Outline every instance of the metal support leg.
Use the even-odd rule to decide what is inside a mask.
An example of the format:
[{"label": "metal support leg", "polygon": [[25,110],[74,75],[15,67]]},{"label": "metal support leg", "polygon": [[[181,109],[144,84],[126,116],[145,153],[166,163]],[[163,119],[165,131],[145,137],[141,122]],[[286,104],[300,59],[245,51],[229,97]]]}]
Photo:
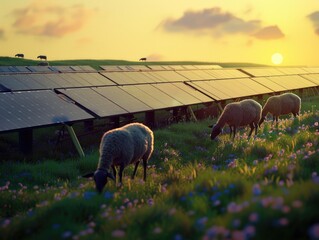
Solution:
[{"label": "metal support leg", "polygon": [[73,128],[71,127],[73,126],[66,125],[68,132],[71,137],[72,141],[76,148],[80,156],[81,157],[85,157],[85,156],[84,152],[76,135]]}]

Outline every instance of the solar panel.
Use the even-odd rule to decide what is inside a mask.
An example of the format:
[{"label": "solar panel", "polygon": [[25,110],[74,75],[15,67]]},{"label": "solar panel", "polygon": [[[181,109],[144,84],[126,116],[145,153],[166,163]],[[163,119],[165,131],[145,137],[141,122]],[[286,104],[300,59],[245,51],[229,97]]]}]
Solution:
[{"label": "solar panel", "polygon": [[102,75],[110,79],[114,82],[120,85],[127,84],[136,84],[137,82],[132,78],[126,75],[125,72],[101,72]]},{"label": "solar panel", "polygon": [[157,78],[158,78],[163,82],[170,82],[187,81],[188,79],[183,76],[182,76],[174,71],[154,71],[149,73],[151,74]]},{"label": "solar panel", "polygon": [[275,92],[277,92],[286,91],[287,89],[281,85],[279,85],[279,84],[275,82],[277,81],[272,81],[272,80],[265,77],[260,77],[256,78],[253,78],[251,79],[258,83],[270,89]]},{"label": "solar panel", "polygon": [[104,66],[100,66],[100,68],[106,71],[112,71],[110,72],[117,71],[123,71],[123,70],[120,66],[106,65]]},{"label": "solar panel", "polygon": [[160,65],[148,65],[148,67],[152,70],[160,71],[163,70],[167,70],[164,66]]},{"label": "solar panel", "polygon": [[308,80],[312,82],[318,86],[319,86],[319,74],[308,74],[306,75],[301,75],[302,77],[307,79]]},{"label": "solar panel", "polygon": [[249,89],[251,90],[247,91],[247,96],[252,95],[250,96],[255,95],[265,94],[268,93],[273,92],[272,90],[268,88],[263,85],[260,84],[249,78],[243,78],[239,79],[236,79],[236,83],[239,83],[248,90]]},{"label": "solar panel", "polygon": [[175,71],[179,74],[186,78],[186,79],[194,81],[195,80],[205,80],[202,78],[203,77],[197,74],[198,71],[189,70],[185,70],[183,71]]},{"label": "solar panel", "polygon": [[128,113],[128,112],[116,104],[90,88],[77,88],[75,89],[63,89],[57,90],[61,93],[65,95],[74,101],[92,112],[93,112],[100,117],[105,117],[119,115]]},{"label": "solar panel", "polygon": [[54,124],[71,122],[75,121],[93,119],[93,116],[69,102],[65,101],[60,98],[53,92],[49,90],[42,91],[31,91],[8,93],[0,93],[0,131],[7,131],[35,127],[50,125]]},{"label": "solar panel", "polygon": [[3,73],[12,73],[13,72],[10,68],[9,66],[0,66],[0,72]]},{"label": "solar panel", "polygon": [[206,70],[206,74],[207,73],[213,76],[217,79],[221,79],[234,78],[248,77],[249,76],[240,71],[236,69],[217,69],[215,70]]},{"label": "solar panel", "polygon": [[230,99],[231,97],[228,95],[227,94],[225,90],[221,91],[220,91],[214,87],[212,81],[197,81],[193,82],[187,82],[187,85],[189,85],[202,92],[208,96],[216,100]]},{"label": "solar panel", "polygon": [[99,88],[94,88],[95,91],[103,96],[107,98],[130,113],[141,112],[145,111],[152,110],[152,108],[146,104],[129,94],[118,87],[97,87]]},{"label": "solar panel", "polygon": [[76,72],[95,72],[97,71],[93,68],[89,66],[70,66],[71,69]]},{"label": "solar panel", "polygon": [[269,77],[267,78],[280,85],[284,87],[289,90],[299,89],[304,88],[317,86],[315,84],[310,81],[303,78],[297,75],[292,75],[290,76],[283,76],[273,77]]},{"label": "solar panel", "polygon": [[164,67],[170,69],[175,70],[185,70],[185,68],[181,65],[169,65],[167,66]]},{"label": "solar panel", "polygon": [[[185,91],[177,86],[184,85],[184,83],[176,83],[175,85],[172,83],[161,83],[163,84],[158,84],[154,85],[154,86],[163,92],[169,95],[173,98],[180,102],[184,105],[192,105],[202,103],[202,101],[198,98],[188,92],[194,91],[194,90],[190,88],[188,90],[190,91]],[[213,100],[209,99],[208,100],[207,102],[211,102]]]},{"label": "solar panel", "polygon": [[275,68],[270,68],[266,67],[264,68],[242,68],[241,70],[251,75],[256,77],[269,76],[274,76],[285,75],[282,72]]},{"label": "solar panel", "polygon": [[208,97],[195,89],[184,83],[171,83],[174,85],[182,90],[183,90],[193,96],[200,100],[202,103],[211,102],[213,101],[213,99]]},{"label": "solar panel", "polygon": [[145,90],[145,85],[127,85],[123,86],[120,86],[120,88],[136,98],[145,103],[153,109],[153,110],[166,108],[167,107],[164,102],[163,102],[155,97],[154,96],[155,93],[153,92],[148,92]]},{"label": "solar panel", "polygon": [[212,69],[221,69],[222,67],[218,65],[195,65],[193,66],[197,69],[205,70],[206,68],[207,70]]},{"label": "solar panel", "polygon": [[162,91],[155,87],[157,85],[155,84],[146,84],[142,85],[135,85],[135,87],[139,89],[141,91],[150,96],[156,100],[146,103],[151,106],[155,109],[155,105],[159,105],[159,103],[161,107],[157,108],[159,109],[170,108],[179,106],[183,106],[183,103],[180,102],[166,93]]},{"label": "solar panel", "polygon": [[134,71],[148,71],[152,70],[147,66],[143,65],[129,65],[126,67],[128,67]]},{"label": "solar panel", "polygon": [[48,66],[27,66],[28,69],[32,72],[41,72],[39,73],[44,72],[51,72],[55,69],[53,69]]},{"label": "solar panel", "polygon": [[319,73],[319,67],[306,67],[308,68],[303,68],[303,70],[304,70],[308,73]]},{"label": "solar panel", "polygon": [[284,67],[282,68],[277,68],[278,70],[286,75],[295,74],[304,74],[308,72],[306,71],[302,68],[294,68]]}]

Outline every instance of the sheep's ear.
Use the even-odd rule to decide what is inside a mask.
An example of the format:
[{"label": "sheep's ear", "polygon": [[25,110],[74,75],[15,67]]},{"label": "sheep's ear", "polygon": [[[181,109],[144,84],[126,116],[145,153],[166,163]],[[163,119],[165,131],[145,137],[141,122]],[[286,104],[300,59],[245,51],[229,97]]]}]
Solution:
[{"label": "sheep's ear", "polygon": [[89,178],[94,176],[94,173],[92,172],[90,173],[88,173],[82,176],[84,178]]},{"label": "sheep's ear", "polygon": [[212,128],[213,128],[213,125],[210,125],[207,127]]},{"label": "sheep's ear", "polygon": [[116,180],[114,175],[112,175],[114,174],[109,172],[107,175],[107,177],[108,177],[115,181]]}]

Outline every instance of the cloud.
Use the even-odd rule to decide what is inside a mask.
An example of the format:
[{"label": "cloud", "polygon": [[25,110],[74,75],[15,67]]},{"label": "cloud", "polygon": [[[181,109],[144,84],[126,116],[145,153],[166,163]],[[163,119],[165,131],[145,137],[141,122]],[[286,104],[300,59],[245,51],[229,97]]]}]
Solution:
[{"label": "cloud", "polygon": [[259,28],[260,26],[260,21],[256,20],[248,21],[239,18],[228,12],[223,12],[220,8],[216,7],[209,9],[204,9],[200,11],[186,11],[182,17],[178,19],[168,19],[163,22],[163,28],[167,31],[196,31],[213,34],[221,35],[225,34],[242,33],[250,33]]},{"label": "cloud", "polygon": [[200,34],[217,36],[221,36],[233,34],[243,34],[265,40],[276,39],[284,37],[284,35],[280,29],[276,26],[262,27],[262,21],[257,19],[253,20],[246,20],[236,16],[232,13],[223,11],[221,8],[215,7],[214,8],[199,10],[201,11],[186,11],[183,16],[177,19],[165,19],[160,26],[165,30],[169,32],[195,32],[196,34]]},{"label": "cloud", "polygon": [[78,31],[83,28],[85,24],[90,18],[93,14],[93,10],[86,8],[80,4],[67,7],[64,7],[50,0],[45,1],[41,0],[35,0],[27,6],[23,8],[15,9],[12,13],[15,19],[13,26],[19,33],[26,34],[44,36],[62,37],[67,34]]},{"label": "cloud", "polygon": [[315,32],[318,36],[319,34],[319,11],[315,11],[317,12],[314,12],[311,14],[307,16],[311,21],[312,22],[315,29]]},{"label": "cloud", "polygon": [[253,36],[259,39],[266,40],[277,39],[284,38],[285,36],[281,30],[280,30],[278,26],[269,26],[265,27],[256,32]]}]

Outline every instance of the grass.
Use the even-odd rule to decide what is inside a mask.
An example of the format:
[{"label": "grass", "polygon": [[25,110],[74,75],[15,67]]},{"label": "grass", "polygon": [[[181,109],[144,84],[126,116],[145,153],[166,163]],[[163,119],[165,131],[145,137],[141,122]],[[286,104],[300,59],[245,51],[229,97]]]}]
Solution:
[{"label": "grass", "polygon": [[[67,66],[88,65],[98,70],[101,68],[98,66],[109,65],[208,65],[206,64],[213,65],[219,65],[222,67],[264,67],[267,65],[248,63],[226,62],[228,63],[206,62],[184,61],[172,61],[150,62],[151,61],[143,62],[134,61],[118,60],[94,60],[90,59],[74,60],[56,60],[52,61],[49,59],[48,61],[51,66],[61,66],[65,65]],[[25,59],[9,57],[0,57],[0,66],[33,66],[38,64],[40,60]]]},{"label": "grass", "polygon": [[137,177],[132,181],[129,177],[133,170],[133,165],[124,170],[124,186],[118,189],[112,181],[108,183],[103,193],[99,195],[95,192],[93,182],[79,176],[93,170],[97,167],[98,155],[97,148],[84,159],[45,160],[35,163],[12,161],[2,162],[0,168],[0,227],[1,239],[270,239],[317,239],[319,226],[319,210],[317,206],[319,199],[319,111],[312,108],[313,104],[319,106],[318,99],[304,104],[302,108],[304,111],[299,120],[283,117],[278,126],[272,126],[270,121],[263,124],[256,138],[247,139],[247,129],[242,129],[233,142],[227,134],[221,136],[218,142],[211,141],[209,137],[211,120],[207,120],[195,123],[180,123],[155,131],[155,150],[149,163],[147,182],[142,181],[142,167],[138,169]]}]

